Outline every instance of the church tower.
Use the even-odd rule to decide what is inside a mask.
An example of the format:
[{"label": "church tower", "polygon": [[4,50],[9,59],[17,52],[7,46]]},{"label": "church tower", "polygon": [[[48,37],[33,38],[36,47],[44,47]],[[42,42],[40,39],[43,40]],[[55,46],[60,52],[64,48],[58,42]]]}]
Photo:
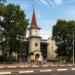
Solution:
[{"label": "church tower", "polygon": [[42,57],[40,49],[40,43],[41,39],[40,35],[40,31],[41,27],[40,29],[39,26],[38,27],[35,14],[35,10],[33,10],[33,13],[31,23],[29,30],[29,52],[31,59],[35,60],[33,61],[38,61],[38,59]]}]

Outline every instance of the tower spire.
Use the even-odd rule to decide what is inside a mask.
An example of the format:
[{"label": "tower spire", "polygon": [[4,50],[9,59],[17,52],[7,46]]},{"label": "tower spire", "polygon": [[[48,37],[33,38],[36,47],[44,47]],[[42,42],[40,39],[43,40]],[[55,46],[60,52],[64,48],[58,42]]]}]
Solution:
[{"label": "tower spire", "polygon": [[35,14],[35,10],[33,8],[33,14],[31,23],[31,27],[37,27],[36,17]]},{"label": "tower spire", "polygon": [[37,24],[35,13],[35,9],[33,7],[33,13],[31,23],[31,27],[34,28],[39,28]]}]

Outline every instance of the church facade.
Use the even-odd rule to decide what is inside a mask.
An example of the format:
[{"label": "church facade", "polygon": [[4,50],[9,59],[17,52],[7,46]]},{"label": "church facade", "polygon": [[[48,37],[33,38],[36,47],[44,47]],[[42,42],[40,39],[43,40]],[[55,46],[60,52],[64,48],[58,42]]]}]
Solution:
[{"label": "church facade", "polygon": [[18,55],[19,60],[23,61],[26,60],[31,59],[29,60],[38,61],[43,61],[44,59],[49,60],[55,60],[56,58],[56,52],[55,54],[56,47],[55,43],[52,39],[51,41],[51,38],[45,39],[47,40],[41,38],[43,37],[40,37],[40,31],[41,29],[37,24],[35,12],[33,9],[33,13],[30,27],[28,29],[29,33],[29,37],[24,39],[23,44],[23,48],[19,54]]}]

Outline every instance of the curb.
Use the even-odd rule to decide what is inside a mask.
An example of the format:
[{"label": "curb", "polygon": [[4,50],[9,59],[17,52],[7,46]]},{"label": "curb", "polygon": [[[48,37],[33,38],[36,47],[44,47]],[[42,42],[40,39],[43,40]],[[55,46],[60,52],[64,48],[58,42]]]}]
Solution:
[{"label": "curb", "polygon": [[37,71],[33,70],[22,71],[12,72],[0,72],[0,75],[4,75],[17,74],[21,74],[28,73],[41,72],[54,72],[52,71],[57,72],[70,71],[75,71],[75,68],[69,68],[71,69],[63,68],[59,68],[61,69],[58,68],[56,69],[46,69],[42,70],[42,69],[38,71],[36,70]]},{"label": "curb", "polygon": [[[3,66],[0,65],[1,70],[3,68],[15,68],[20,67],[18,68],[22,68],[26,67],[24,68],[33,67],[40,67],[40,65],[16,65],[18,66],[14,65],[10,65],[6,66],[7,65]],[[41,67],[57,67],[58,66],[63,67],[68,66],[66,67],[70,67],[74,66],[70,64],[68,65],[41,65]]]}]

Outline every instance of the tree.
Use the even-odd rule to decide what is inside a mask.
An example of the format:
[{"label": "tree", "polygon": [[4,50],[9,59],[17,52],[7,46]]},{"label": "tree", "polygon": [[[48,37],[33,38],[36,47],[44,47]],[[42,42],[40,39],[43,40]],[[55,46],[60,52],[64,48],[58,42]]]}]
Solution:
[{"label": "tree", "polygon": [[4,8],[5,8],[4,3],[7,1],[5,0],[0,0],[0,45],[2,40],[2,36],[3,28],[1,26],[1,21],[3,20]]},{"label": "tree", "polygon": [[4,10],[4,3],[7,1],[5,0],[0,0],[0,16],[3,14]]},{"label": "tree", "polygon": [[22,11],[19,5],[9,4],[8,4],[5,9],[5,11],[3,15],[3,19],[4,19],[1,23],[1,27],[4,28],[3,36],[4,34],[6,40],[7,41],[9,46],[9,52],[11,57],[12,52],[15,51],[15,52],[21,48],[21,39],[20,38],[25,36],[27,27],[28,27],[28,19],[26,19],[26,14],[25,16],[23,9]]},{"label": "tree", "polygon": [[59,20],[58,20],[56,24],[56,25],[53,26],[53,38],[56,42],[56,44],[58,48],[57,47],[56,53],[57,53],[59,57],[67,57],[71,58],[72,56],[73,46],[72,41],[73,43],[73,33],[75,30],[75,21],[71,20],[73,21]]}]

